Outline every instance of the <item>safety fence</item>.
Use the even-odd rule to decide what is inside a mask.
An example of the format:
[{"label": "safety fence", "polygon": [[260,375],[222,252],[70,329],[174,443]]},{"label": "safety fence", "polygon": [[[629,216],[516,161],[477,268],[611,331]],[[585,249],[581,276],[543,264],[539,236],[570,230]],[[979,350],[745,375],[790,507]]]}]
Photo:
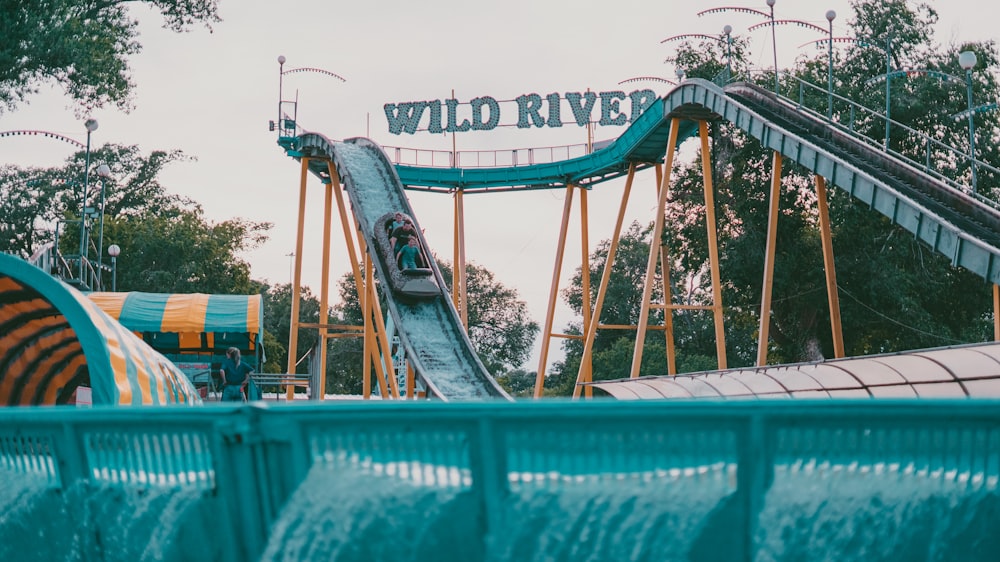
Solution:
[{"label": "safety fence", "polygon": [[[45,549],[45,556],[68,559],[59,548],[72,549],[75,559],[126,559],[156,549],[157,560],[427,559],[433,560],[610,559],[815,559],[831,557],[816,548],[896,549],[907,541],[932,540],[941,548],[959,549],[965,560],[992,559],[1000,545],[993,530],[1000,521],[1000,401],[902,401],[764,400],[741,402],[681,402],[361,403],[135,408],[11,408],[0,411],[0,474],[3,480],[0,556]],[[859,521],[882,521],[888,508],[895,526],[865,542],[855,534],[837,543],[836,535],[859,530]],[[926,520],[923,506],[932,511],[935,533],[931,537],[916,523]],[[835,529],[820,545],[814,537],[821,527]],[[108,555],[109,544],[116,544],[120,558]]]}]

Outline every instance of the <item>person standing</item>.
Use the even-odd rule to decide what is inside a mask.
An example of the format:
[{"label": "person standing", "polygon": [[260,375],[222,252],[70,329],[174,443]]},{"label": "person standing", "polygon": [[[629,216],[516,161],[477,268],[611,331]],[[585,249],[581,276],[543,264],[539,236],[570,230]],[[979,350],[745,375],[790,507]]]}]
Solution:
[{"label": "person standing", "polygon": [[246,401],[245,392],[245,388],[249,380],[249,375],[254,371],[249,365],[241,360],[241,354],[238,348],[230,347],[226,352],[227,359],[223,361],[220,371],[223,381],[222,401]]}]

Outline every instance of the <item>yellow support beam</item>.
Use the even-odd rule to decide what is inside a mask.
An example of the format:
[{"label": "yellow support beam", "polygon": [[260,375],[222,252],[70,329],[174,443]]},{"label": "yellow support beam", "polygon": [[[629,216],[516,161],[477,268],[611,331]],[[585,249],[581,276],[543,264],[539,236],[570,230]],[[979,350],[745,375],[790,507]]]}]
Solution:
[{"label": "yellow support beam", "polygon": [[572,205],[574,186],[569,184],[565,192],[564,207],[556,256],[547,309],[546,318],[542,335],[541,351],[534,392],[535,399],[541,397],[544,389],[544,380],[548,351],[552,335],[552,328],[557,297],[568,226]]},{"label": "yellow support beam", "polygon": [[820,230],[829,307],[834,353],[836,359],[845,357],[844,343],[843,339],[835,263],[832,241],[832,235],[829,214],[826,181],[822,176],[816,174],[815,179]]},{"label": "yellow support beam", "polygon": [[757,361],[757,366],[765,366],[767,362],[767,357],[771,311],[771,301],[773,285],[777,223],[780,204],[780,188],[782,161],[782,155],[776,150],[773,155],[770,196],[768,226],[763,277]]},{"label": "yellow support beam", "polygon": [[639,321],[631,367],[630,378],[638,378],[641,366],[645,335],[647,331],[652,292],[659,252],[659,241],[662,235],[666,200],[673,162],[675,155],[680,119],[672,117],[664,165],[664,171],[658,192],[658,199],[653,231],[651,235],[651,240],[643,291]]},{"label": "yellow support beam", "polygon": [[715,326],[718,368],[727,369],[727,363],[721,283],[714,198],[714,188],[712,178],[711,158],[709,144],[708,126],[706,121],[699,121],[699,129],[701,144],[702,162],[706,211],[706,225],[709,249],[709,255],[713,293],[713,311]]},{"label": "yellow support beam", "polygon": [[298,220],[292,291],[291,292],[291,305],[288,356],[286,374],[295,374],[297,359],[297,341],[298,337],[302,260],[302,253],[304,234],[304,227],[306,200],[306,191],[310,159],[303,157],[301,161]]},{"label": "yellow support beam", "polygon": [[609,248],[595,302],[590,318],[590,322],[584,325],[584,348],[573,394],[573,398],[578,398],[580,394],[580,383],[592,381],[592,365],[593,345],[597,329],[601,327],[599,320],[611,274],[626,210],[636,171],[636,163],[630,163],[627,177],[621,200],[611,243]]}]

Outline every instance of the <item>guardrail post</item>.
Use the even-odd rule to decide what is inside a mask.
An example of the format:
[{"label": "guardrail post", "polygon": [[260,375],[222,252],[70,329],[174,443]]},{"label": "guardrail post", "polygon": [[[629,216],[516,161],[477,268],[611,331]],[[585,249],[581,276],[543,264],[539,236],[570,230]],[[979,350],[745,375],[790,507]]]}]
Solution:
[{"label": "guardrail post", "polygon": [[65,420],[62,425],[61,437],[54,443],[57,449],[52,456],[58,464],[60,483],[63,490],[67,490],[78,481],[87,480],[86,468],[87,464],[85,457],[83,442],[80,433],[80,425]]},{"label": "guardrail post", "polygon": [[256,406],[243,406],[217,424],[216,449],[218,453],[215,466],[216,486],[227,505],[231,532],[226,539],[231,548],[226,549],[234,561],[258,559],[266,545],[267,527],[259,495],[262,484],[262,477],[250,444],[260,438],[260,425],[257,421]]},{"label": "guardrail post", "polygon": [[472,487],[477,497],[484,527],[482,541],[484,552],[483,560],[487,558],[486,554],[494,537],[499,533],[504,519],[502,512],[504,498],[508,494],[507,484],[506,455],[504,450],[499,447],[494,422],[491,418],[486,417],[479,420],[471,431],[476,432],[470,436],[470,467],[472,475]]},{"label": "guardrail post", "polygon": [[747,421],[747,426],[742,438],[739,460],[737,492],[742,496],[744,504],[743,531],[744,561],[753,562],[757,556],[757,535],[760,513],[764,504],[764,497],[773,480],[773,440],[769,434],[763,416],[753,414]]}]

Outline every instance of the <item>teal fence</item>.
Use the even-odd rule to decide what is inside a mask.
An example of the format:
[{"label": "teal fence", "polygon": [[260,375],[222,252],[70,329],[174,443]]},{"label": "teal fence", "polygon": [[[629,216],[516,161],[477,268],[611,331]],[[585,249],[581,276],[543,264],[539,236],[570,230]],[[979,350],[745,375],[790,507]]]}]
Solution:
[{"label": "teal fence", "polygon": [[785,560],[833,558],[995,560],[999,551],[1000,401],[777,401],[717,402],[698,402],[364,403],[266,406],[207,405],[202,408],[13,408],[0,411],[0,559],[101,560]]}]

